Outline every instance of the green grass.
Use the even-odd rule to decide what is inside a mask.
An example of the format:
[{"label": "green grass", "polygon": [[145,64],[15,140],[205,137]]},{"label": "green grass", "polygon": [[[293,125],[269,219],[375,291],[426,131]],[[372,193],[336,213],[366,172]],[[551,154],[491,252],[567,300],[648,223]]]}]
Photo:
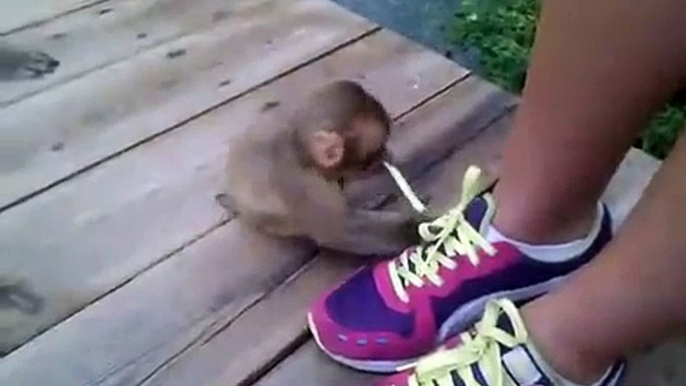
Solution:
[{"label": "green grass", "polygon": [[[478,70],[483,76],[511,92],[520,93],[524,85],[530,53],[534,38],[541,0],[463,0],[458,11],[446,29],[450,41],[465,51],[470,52],[475,50],[477,54]],[[637,140],[637,145],[658,158],[665,158],[686,125],[686,107],[682,104],[672,103],[654,117]]]}]

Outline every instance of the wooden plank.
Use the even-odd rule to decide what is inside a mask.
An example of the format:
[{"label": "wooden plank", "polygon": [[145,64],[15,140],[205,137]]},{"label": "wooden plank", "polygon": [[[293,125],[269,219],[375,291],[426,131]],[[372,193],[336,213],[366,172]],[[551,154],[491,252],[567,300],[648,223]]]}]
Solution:
[{"label": "wooden plank", "polygon": [[282,282],[314,254],[314,248],[296,242],[273,239],[246,229],[238,222],[233,221],[219,228],[153,269],[147,271],[128,284],[4,358],[0,364],[0,384],[8,386],[55,385],[135,385],[159,367],[219,325],[226,324],[277,284]]},{"label": "wooden plank", "polygon": [[[497,171],[498,161],[502,143],[511,123],[511,115],[506,115],[481,132],[471,141],[467,142],[436,168],[429,173],[416,180],[413,186],[420,194],[429,195],[432,199],[432,205],[438,205],[439,210],[447,207],[448,203],[454,203],[454,198],[458,195],[461,184],[461,175],[469,165],[474,164],[479,166],[486,170]],[[323,354],[314,343],[310,340],[281,363],[262,379],[255,383],[255,386],[271,386],[297,384],[303,386],[356,386],[371,385],[378,376],[360,373],[336,364]],[[299,311],[303,316],[306,311],[305,307]],[[309,296],[314,298],[315,294]]]},{"label": "wooden plank", "polygon": [[639,355],[630,362],[627,374],[622,384],[624,386],[682,386],[686,384],[686,368],[683,363],[686,363],[686,338],[682,337],[679,339],[674,339],[652,350],[646,352]]},{"label": "wooden plank", "polygon": [[228,21],[217,24],[214,28],[186,36],[146,51],[128,60],[118,62],[63,85],[4,108],[0,118],[0,127],[5,139],[0,145],[0,177],[3,181],[0,191],[0,210],[108,157],[174,128],[186,120],[236,97],[375,29],[370,23],[323,0],[265,0],[243,8]]},{"label": "wooden plank", "polygon": [[440,213],[454,206],[458,200],[464,173],[470,165],[477,165],[485,174],[484,179],[487,183],[493,180],[499,173],[501,150],[512,122],[513,112],[502,116],[470,142],[465,143],[457,149],[438,166],[417,180],[413,185],[416,192],[430,200],[429,204],[432,210]]},{"label": "wooden plank", "polygon": [[284,386],[288,385],[309,386],[370,386],[378,376],[350,370],[335,363],[323,354],[314,343],[310,341],[279,365],[272,372],[255,384],[257,386]]},{"label": "wooden plank", "polygon": [[13,32],[60,16],[78,9],[82,9],[94,6],[98,4],[111,2],[108,0],[23,0],[21,1],[4,1],[0,2],[0,36],[6,36]]},{"label": "wooden plank", "polygon": [[[407,117],[397,126],[389,144],[389,148],[394,156],[395,162],[409,181],[424,176],[431,167],[443,161],[459,147],[481,132],[483,128],[499,118],[516,105],[517,99],[512,95],[477,77],[471,77],[458,85],[444,92],[441,96]],[[394,182],[388,174],[346,188],[350,201],[355,204],[362,202],[371,207],[377,206],[390,198],[378,197],[372,201],[368,198],[378,192],[398,191]],[[389,199],[398,198],[396,194]]]},{"label": "wooden plank", "polygon": [[[62,62],[55,74],[29,81],[4,83],[0,93],[0,107],[15,103],[42,91],[106,66],[124,60],[160,45],[174,41],[191,34],[203,34],[205,30],[217,28],[221,34],[241,33],[248,26],[261,23],[267,13],[287,14],[284,1],[262,0],[252,1],[234,0],[230,2],[223,0],[198,0],[189,2],[184,0],[120,0],[73,13],[48,23],[16,33],[3,42],[18,48],[44,51]],[[289,3],[297,14],[303,10],[297,0]],[[361,19],[347,15],[352,28]],[[342,12],[335,12],[340,17]]]},{"label": "wooden plank", "polygon": [[[321,256],[295,279],[234,321],[228,328],[189,350],[149,379],[146,385],[183,386],[192,380],[194,385],[241,385],[258,375],[287,349],[304,336],[305,313],[310,303],[319,292],[334,284],[361,261],[346,261],[345,256],[329,253]],[[428,149],[440,150],[451,146],[459,146],[459,141],[468,139],[504,113],[512,104],[515,98],[476,77],[470,77],[403,117],[393,133],[392,148],[404,160],[423,160],[422,154]],[[232,353],[242,353],[231,361],[225,360]],[[269,339],[263,339],[265,331],[269,331]],[[270,319],[269,315],[280,315]]]},{"label": "wooden plank", "polygon": [[[264,113],[264,106],[279,101],[285,102],[333,78],[357,79],[381,99],[393,115],[399,114],[465,76],[466,72],[443,58],[386,31],[360,41],[193,121],[185,126],[62,184],[49,192],[7,211],[0,216],[0,250],[8,251],[0,262],[0,272],[10,272],[26,279],[30,291],[43,300],[43,308],[34,315],[22,315],[15,325],[2,332],[0,347],[7,351],[148,268],[221,223],[223,212],[214,201],[214,195],[221,189],[226,143],[247,128],[258,114]],[[278,113],[284,107],[279,105],[265,113]],[[68,353],[75,347],[61,347]]]},{"label": "wooden plank", "polygon": [[[308,342],[291,356],[285,360],[270,374],[255,385],[258,386],[281,386],[285,385],[316,386],[368,386],[378,377],[370,374],[364,374],[346,369],[334,363],[321,353],[313,342]],[[686,340],[682,339],[669,342],[635,359],[630,363],[629,370],[621,385],[627,386],[681,386],[686,384],[686,368],[682,365],[686,359]]]},{"label": "wooden plank", "polygon": [[[477,140],[465,144],[444,163],[416,183],[416,189],[419,194],[431,198],[431,205],[439,211],[444,210],[454,205],[459,190],[454,190],[460,186],[463,175],[469,164],[474,164],[480,167],[486,174],[486,181],[493,181],[499,173],[501,161],[501,151],[511,124],[511,116],[507,115],[487,130],[480,134]],[[661,164],[658,160],[637,149],[631,149],[620,166],[603,195],[602,200],[607,203],[613,218],[615,231],[622,225],[640,197],[643,191]],[[456,193],[448,196],[442,193],[446,190]]]},{"label": "wooden plank", "polygon": [[[508,114],[483,131],[473,140],[466,143],[444,162],[416,183],[416,190],[433,198],[432,204],[436,204],[441,208],[446,208],[458,198],[463,173],[469,165],[477,165],[492,176],[496,176],[499,170],[501,149],[512,122],[512,115]],[[321,386],[362,385],[371,384],[372,376],[363,377],[358,373],[331,363],[317,348],[313,342],[310,341],[255,384],[259,386],[286,385],[296,383],[303,386],[314,385]],[[629,153],[616,174],[603,198],[617,220],[622,221],[626,218],[627,212],[635,203],[636,199],[657,169],[659,162],[634,148]],[[676,361],[669,361],[663,368],[661,375],[651,378],[659,380],[669,379],[673,380],[684,379],[681,374],[676,375],[675,366]],[[683,359],[685,351],[682,343],[676,343],[657,351],[662,359],[668,353],[679,355]],[[641,374],[640,369],[646,369],[659,363],[659,359],[642,359],[638,364],[633,374]],[[629,379],[629,384],[635,385],[646,384]],[[297,311],[302,315],[306,313],[306,308]],[[664,384],[676,386],[681,383]],[[647,378],[643,377],[637,378],[642,380]]]},{"label": "wooden plank", "polygon": [[200,341],[186,353],[168,364],[148,380],[144,385],[182,386],[191,384],[199,386],[223,384],[227,386],[247,384],[261,373],[268,364],[298,342],[300,337],[305,337],[305,312],[314,296],[339,281],[361,261],[346,256],[330,253],[316,259],[292,280],[277,289],[225,329]]},{"label": "wooden plank", "polygon": [[610,207],[613,217],[615,231],[624,222],[640,198],[643,191],[659,168],[662,163],[639,149],[632,148],[613,177],[608,188],[604,194],[603,199],[605,202],[612,203]]},{"label": "wooden plank", "polygon": [[[314,386],[369,386],[380,376],[357,372],[343,367],[333,362],[321,352],[313,341],[309,341],[281,363],[269,374],[254,385],[257,386],[281,386],[285,385]],[[686,359],[686,339],[675,339],[633,359],[629,365],[629,369],[621,385],[628,386],[683,386],[686,382],[686,368],[682,365]]]}]

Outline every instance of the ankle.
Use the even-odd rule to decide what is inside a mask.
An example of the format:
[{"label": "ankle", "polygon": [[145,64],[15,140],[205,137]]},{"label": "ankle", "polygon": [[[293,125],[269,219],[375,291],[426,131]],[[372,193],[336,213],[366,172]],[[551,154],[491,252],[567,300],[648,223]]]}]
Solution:
[{"label": "ankle", "polygon": [[[548,320],[540,309],[533,303],[522,308],[521,314],[529,333],[529,338],[538,352],[553,371],[567,380],[579,385],[593,385],[601,378],[614,363],[614,359],[602,357],[590,350],[585,349],[580,345],[581,341],[578,335],[572,336],[566,333],[565,328],[559,328],[559,319]],[[545,311],[550,315],[550,310]]]},{"label": "ankle", "polygon": [[[506,236],[514,239],[533,244],[554,244],[567,242],[586,237],[591,229],[595,221],[600,214],[595,204],[586,209],[561,212],[539,208],[507,206],[498,206],[493,222],[493,225]],[[496,199],[496,204],[500,202]]]}]

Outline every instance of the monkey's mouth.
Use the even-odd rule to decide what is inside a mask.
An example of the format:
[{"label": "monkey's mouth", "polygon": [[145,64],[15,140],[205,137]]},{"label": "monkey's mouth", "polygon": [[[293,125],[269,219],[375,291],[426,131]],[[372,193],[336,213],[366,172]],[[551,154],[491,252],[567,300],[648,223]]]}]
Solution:
[{"label": "monkey's mouth", "polygon": [[366,172],[378,172],[382,170],[384,162],[386,162],[393,163],[380,158],[376,158],[378,159],[371,160],[365,164],[361,171]]},{"label": "monkey's mouth", "polygon": [[383,171],[385,163],[391,164],[395,164],[393,155],[388,149],[384,148],[378,152],[368,157],[361,165],[361,171],[368,172],[379,172]]}]

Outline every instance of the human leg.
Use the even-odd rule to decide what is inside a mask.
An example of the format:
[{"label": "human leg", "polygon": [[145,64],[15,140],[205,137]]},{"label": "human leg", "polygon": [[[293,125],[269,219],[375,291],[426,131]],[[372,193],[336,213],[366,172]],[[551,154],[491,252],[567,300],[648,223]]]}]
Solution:
[{"label": "human leg", "polygon": [[[676,0],[639,3],[616,0],[592,3],[585,0],[572,4],[557,0],[549,0],[545,3],[529,79],[515,128],[505,153],[501,181],[496,190],[499,211],[495,220],[496,227],[512,237],[532,242],[553,242],[576,236],[587,229],[588,216],[624,153],[645,121],[684,81],[686,73],[686,30],[679,14],[682,4]],[[585,382],[595,378],[621,355],[647,343],[654,342],[683,326],[686,297],[681,294],[680,287],[686,280],[686,247],[681,246],[686,223],[678,211],[686,205],[686,185],[677,168],[686,166],[686,147],[683,138],[614,244],[573,281],[558,292],[541,298],[523,309],[523,314],[538,345],[554,365],[573,379]]]},{"label": "human leg", "polygon": [[[584,237],[573,252],[557,253],[551,260],[534,255],[541,248],[490,236],[495,211],[495,226],[504,234],[531,244],[567,241],[586,234],[594,221],[592,209],[616,166],[650,112],[663,103],[680,82],[675,62],[680,53],[654,41],[660,34],[643,34],[654,22],[666,33],[674,33],[675,25],[658,17],[673,12],[673,0],[660,4],[657,17],[652,8],[633,5],[630,10],[621,0],[607,0],[598,11],[595,3],[585,0],[575,3],[551,0],[545,8],[531,76],[504,161],[503,177],[495,192],[496,208],[488,194],[456,208],[464,217],[452,211],[432,226],[446,237],[427,237],[428,245],[409,251],[398,258],[361,271],[319,299],[309,315],[311,329],[319,345],[335,359],[359,369],[374,371],[387,371],[426,352],[451,331],[470,319],[488,297],[496,295],[521,300],[549,290],[560,279],[589,261],[604,244],[604,237]],[[544,51],[575,41],[579,44],[568,53],[556,51],[551,54]],[[627,71],[613,72],[616,58],[632,62]],[[619,28],[619,35],[612,25],[616,17],[631,24],[631,28]],[[486,244],[469,237],[475,229],[487,237]],[[623,36],[625,32],[639,40],[637,51]],[[567,72],[556,68],[566,64],[562,57],[574,61]],[[611,55],[600,55],[605,51],[594,39],[612,46],[607,48]],[[634,82],[634,72],[646,72],[646,78]],[[592,65],[586,65],[578,56],[590,54]],[[646,54],[659,56],[658,62],[643,61]],[[471,247],[479,250],[479,257],[467,256]],[[567,20],[567,8],[575,8],[576,15]],[[604,26],[596,11],[610,21]],[[553,83],[555,76],[565,77],[565,81]],[[606,110],[599,107],[601,102],[612,107]],[[556,29],[555,23],[563,23],[564,28]],[[648,15],[627,15],[631,11]],[[555,87],[546,87],[547,80]],[[584,100],[575,105],[577,97]],[[553,38],[539,38],[548,34]]]},{"label": "human leg", "polygon": [[596,202],[625,153],[646,121],[683,82],[686,68],[686,30],[683,26],[683,6],[679,0],[665,0],[649,2],[631,2],[622,0],[592,1],[545,0],[527,82],[512,134],[505,149],[500,181],[496,187],[495,194],[499,209],[495,221],[496,227],[509,237],[535,243],[565,241],[579,236],[587,231]]},{"label": "human leg", "polygon": [[682,137],[661,170],[657,174],[616,239],[594,260],[562,287],[523,306],[520,313],[507,301],[493,302],[487,307],[485,317],[474,328],[449,341],[444,348],[420,360],[412,369],[380,381],[377,386],[411,386],[424,385],[471,386],[538,385],[571,386],[583,385],[616,386],[621,374],[622,358],[643,347],[659,343],[664,339],[686,331],[686,237],[686,179],[682,173],[686,168],[686,137]]},{"label": "human leg", "polygon": [[[505,234],[532,243],[568,240],[586,232],[593,207],[641,125],[683,82],[686,32],[678,15],[681,5],[674,0],[640,4],[613,0],[597,3],[550,0],[546,4],[528,84],[511,141],[506,149],[502,177],[495,194],[499,207],[494,224]],[[565,286],[524,306],[520,313],[499,303],[476,328],[421,361],[415,369],[383,381],[379,385],[443,384],[448,385],[501,385],[496,380],[516,380],[516,384],[570,385],[570,380],[580,384],[615,385],[620,366],[612,366],[620,357],[648,344],[654,344],[686,327],[686,297],[682,291],[686,278],[686,221],[686,180],[681,173],[686,166],[686,139],[682,139],[648,190],[617,239]]]},{"label": "human leg", "polygon": [[540,351],[559,372],[579,382],[587,382],[595,378],[620,356],[628,354],[647,345],[659,343],[663,339],[686,329],[686,221],[686,138],[682,138],[652,182],[615,241],[592,263],[564,287],[525,306],[522,312],[533,339]]}]

